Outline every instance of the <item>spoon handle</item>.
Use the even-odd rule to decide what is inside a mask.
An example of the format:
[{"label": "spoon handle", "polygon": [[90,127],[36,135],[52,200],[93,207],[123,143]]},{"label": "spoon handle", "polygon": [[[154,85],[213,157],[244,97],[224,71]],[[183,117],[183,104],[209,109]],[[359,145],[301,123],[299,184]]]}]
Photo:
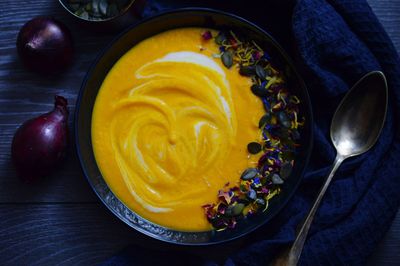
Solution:
[{"label": "spoon handle", "polygon": [[286,258],[286,263],[282,264],[284,265],[293,266],[297,265],[299,259],[306,239],[312,222],[314,218],[316,212],[329,185],[335,173],[345,158],[343,155],[337,154],[334,162],[330,172],[326,180],[315,201],[310,211],[302,225],[300,230],[297,235],[295,240]]}]

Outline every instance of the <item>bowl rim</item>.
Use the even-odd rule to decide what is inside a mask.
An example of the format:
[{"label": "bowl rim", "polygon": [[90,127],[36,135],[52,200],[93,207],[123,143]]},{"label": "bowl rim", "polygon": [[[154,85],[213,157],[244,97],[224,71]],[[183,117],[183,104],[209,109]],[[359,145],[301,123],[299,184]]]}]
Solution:
[{"label": "bowl rim", "polygon": [[[167,243],[182,246],[205,246],[221,244],[233,241],[243,237],[255,231],[269,222],[285,207],[292,198],[297,190],[304,176],[309,163],[314,143],[314,137],[313,130],[314,124],[313,111],[309,94],[307,87],[303,79],[294,63],[287,53],[277,41],[274,37],[270,35],[267,31],[257,25],[238,15],[228,12],[212,8],[196,7],[183,7],[164,11],[140,20],[134,23],[118,34],[107,44],[101,50],[91,64],[83,79],[75,104],[74,123],[75,150],[78,156],[80,167],[85,177],[93,191],[103,204],[120,220],[132,228],[151,238]],[[165,16],[185,12],[203,12],[227,16],[242,22],[250,26],[268,37],[288,65],[289,64],[296,76],[303,90],[305,98],[303,108],[309,114],[308,121],[310,129],[308,139],[309,144],[306,148],[304,152],[306,156],[304,160],[303,166],[298,176],[298,181],[294,184],[293,188],[288,194],[286,198],[282,200],[281,204],[272,212],[271,217],[260,222],[248,230],[231,237],[211,242],[182,242],[166,239],[145,230],[128,222],[127,219],[121,219],[120,215],[100,196],[89,177],[89,173],[84,166],[84,160],[80,149],[78,120],[80,112],[84,90],[89,79],[92,75],[95,68],[101,59],[106,53],[117,41],[134,28],[151,20]],[[212,230],[203,232],[212,232]]]},{"label": "bowl rim", "polygon": [[63,8],[65,10],[71,15],[80,20],[81,21],[87,22],[90,23],[99,23],[111,21],[119,18],[120,17],[124,16],[132,6],[137,0],[130,0],[130,2],[128,6],[122,12],[115,16],[104,19],[96,20],[85,19],[77,15],[73,12],[70,9],[65,2],[65,0],[58,0],[58,1]]}]

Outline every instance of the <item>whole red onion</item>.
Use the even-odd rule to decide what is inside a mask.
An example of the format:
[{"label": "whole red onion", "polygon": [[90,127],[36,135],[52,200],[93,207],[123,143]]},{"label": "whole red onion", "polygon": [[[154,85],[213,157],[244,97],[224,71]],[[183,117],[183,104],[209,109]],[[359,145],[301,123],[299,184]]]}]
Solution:
[{"label": "whole red onion", "polygon": [[12,144],[12,160],[16,168],[17,173],[24,181],[31,182],[49,174],[65,157],[68,140],[68,133],[67,124],[68,116],[67,101],[64,97],[56,96],[54,109],[50,112],[29,120],[24,123],[15,133]]},{"label": "whole red onion", "polygon": [[73,55],[73,44],[70,32],[66,26],[60,22],[54,19],[46,17],[36,17],[25,24],[21,29],[18,35],[17,42],[17,49],[20,57],[25,65],[29,68],[37,72],[44,74],[52,74],[57,73],[66,68],[71,63]]}]

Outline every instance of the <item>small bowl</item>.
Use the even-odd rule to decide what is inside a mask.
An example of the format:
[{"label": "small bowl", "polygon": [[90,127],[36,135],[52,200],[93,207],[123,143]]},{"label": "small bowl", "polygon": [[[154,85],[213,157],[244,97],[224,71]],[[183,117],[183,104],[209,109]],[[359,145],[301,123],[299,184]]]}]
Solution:
[{"label": "small bowl", "polygon": [[130,2],[124,11],[115,16],[104,19],[95,20],[85,19],[75,14],[70,8],[68,4],[68,0],[59,0],[59,2],[64,9],[71,15],[75,18],[76,21],[91,30],[103,32],[111,32],[121,30],[127,26],[137,21],[146,3],[146,0],[130,0]]},{"label": "small bowl", "polygon": [[[209,245],[229,241],[248,234],[269,221],[285,206],[296,190],[302,178],[311,153],[313,136],[312,131],[313,118],[309,96],[303,80],[296,70],[292,61],[278,43],[266,32],[252,23],[235,15],[211,9],[197,8],[186,8],[160,14],[136,24],[117,37],[98,57],[85,77],[77,100],[75,118],[75,135],[77,152],[83,171],[93,190],[108,209],[122,221],[131,227],[153,238],[172,243],[186,245]],[[219,232],[214,230],[202,232],[189,232],[179,231],[163,227],[141,217],[127,207],[114,195],[101,175],[94,156],[91,139],[91,131],[92,113],[97,94],[104,79],[116,62],[130,49],[142,40],[164,31],[182,27],[204,27],[218,29],[231,29],[235,32],[247,36],[269,52],[272,62],[280,69],[284,69],[291,73],[287,79],[288,89],[301,99],[300,113],[305,116],[305,124],[301,132],[300,147],[297,152],[294,167],[291,175],[283,185],[281,193],[270,201],[267,211],[240,221],[235,228]]]}]

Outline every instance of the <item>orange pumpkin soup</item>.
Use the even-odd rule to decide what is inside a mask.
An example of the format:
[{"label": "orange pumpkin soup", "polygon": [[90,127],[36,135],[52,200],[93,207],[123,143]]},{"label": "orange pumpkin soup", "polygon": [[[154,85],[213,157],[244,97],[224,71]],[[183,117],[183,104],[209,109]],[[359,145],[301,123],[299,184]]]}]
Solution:
[{"label": "orange pumpkin soup", "polygon": [[130,209],[149,221],[175,230],[192,231],[203,231],[212,229],[201,206],[217,200],[218,191],[228,182],[234,185],[239,179],[244,168],[257,166],[257,157],[248,155],[246,145],[252,141],[260,141],[261,136],[258,127],[258,120],[264,113],[261,100],[250,92],[251,80],[240,75],[235,67],[227,69],[215,55],[219,53],[218,46],[212,41],[202,41],[201,34],[206,29],[196,28],[182,28],[164,32],[149,38],[136,45],[115,64],[103,82],[95,103],[92,119],[92,140],[95,157],[100,170],[106,182],[116,196]]}]

